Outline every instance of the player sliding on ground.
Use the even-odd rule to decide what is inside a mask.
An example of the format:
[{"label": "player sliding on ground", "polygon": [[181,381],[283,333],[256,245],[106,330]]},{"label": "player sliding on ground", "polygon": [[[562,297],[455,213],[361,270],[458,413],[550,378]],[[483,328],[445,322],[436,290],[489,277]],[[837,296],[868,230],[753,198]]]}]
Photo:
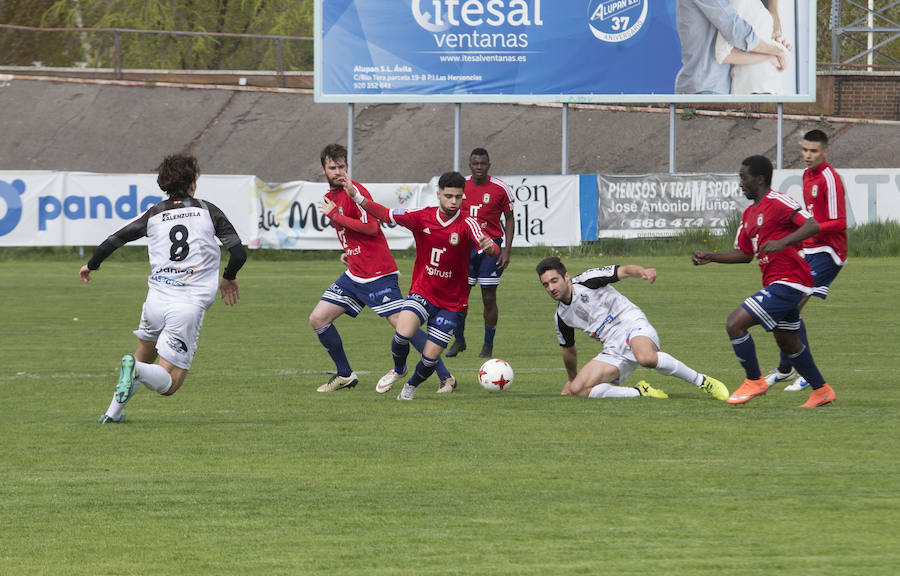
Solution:
[{"label": "player sliding on ground", "polygon": [[[640,278],[654,284],[657,275],[655,269],[647,269],[637,265],[611,266],[591,269],[571,279],[559,257],[549,257],[538,263],[536,270],[544,289],[558,304],[555,318],[557,334],[568,379],[561,394],[595,398],[610,398],[644,396],[667,398],[665,393],[640,380],[636,387],[620,386],[639,365],[687,381],[719,400],[727,400],[729,392],[722,382],[699,373],[665,352],[660,351],[659,337],[641,309],[609,285],[623,278]],[[591,360],[579,372],[574,335],[574,328],[580,329],[603,344],[603,351]]]}]

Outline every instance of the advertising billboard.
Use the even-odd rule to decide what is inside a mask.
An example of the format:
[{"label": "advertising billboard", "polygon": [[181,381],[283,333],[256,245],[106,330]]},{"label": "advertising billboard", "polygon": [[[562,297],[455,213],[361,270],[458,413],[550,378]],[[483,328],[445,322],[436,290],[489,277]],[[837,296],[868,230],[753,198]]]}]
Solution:
[{"label": "advertising billboard", "polygon": [[318,102],[700,102],[794,102],[815,101],[815,1],[722,0],[488,0],[317,0],[315,6],[315,97]]}]

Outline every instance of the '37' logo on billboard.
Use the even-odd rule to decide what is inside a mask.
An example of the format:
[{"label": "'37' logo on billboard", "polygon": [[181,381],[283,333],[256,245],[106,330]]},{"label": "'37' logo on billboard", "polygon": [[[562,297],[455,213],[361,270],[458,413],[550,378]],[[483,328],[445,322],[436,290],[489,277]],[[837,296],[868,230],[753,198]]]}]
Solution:
[{"label": "'37' logo on billboard", "polygon": [[634,36],[641,28],[646,21],[648,10],[648,0],[591,0],[589,7],[589,15],[588,26],[594,36],[603,41],[613,43],[623,42]]}]

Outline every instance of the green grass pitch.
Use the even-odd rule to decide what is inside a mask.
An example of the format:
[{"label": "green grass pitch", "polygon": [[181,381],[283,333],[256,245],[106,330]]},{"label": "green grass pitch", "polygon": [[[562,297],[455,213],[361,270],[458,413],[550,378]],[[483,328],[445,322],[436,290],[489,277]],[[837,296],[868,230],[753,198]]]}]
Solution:
[{"label": "green grass pitch", "polygon": [[[814,357],[837,393],[836,404],[816,410],[799,409],[808,394],[776,390],[743,406],[728,406],[675,379],[639,369],[629,382],[644,378],[669,393],[670,399],[578,400],[557,395],[566,378],[552,324],[554,308],[533,273],[538,257],[516,252],[499,290],[500,321],[494,354],[511,362],[517,377],[507,392],[489,395],[474,380],[482,337],[480,296],[475,288],[467,329],[468,351],[447,362],[461,383],[454,395],[437,395],[433,376],[410,403],[374,393],[375,382],[390,366],[390,326],[370,311],[336,322],[361,383],[355,389],[326,394],[315,392],[333,367],[307,322],[320,293],[343,270],[337,258],[255,261],[253,252],[239,279],[242,296],[236,309],[217,303],[207,313],[197,356],[183,389],[167,399],[142,388],[126,408],[127,424],[101,427],[96,422],[111,398],[121,354],[134,351],[133,335],[146,289],[147,263],[110,259],[87,286],[77,282],[78,262],[53,259],[0,263],[0,407],[0,575],[111,574],[590,575],[895,575],[900,565],[900,457],[897,288],[900,276],[897,258],[852,258],[825,302],[814,299],[805,310]],[[659,269],[656,285],[629,278],[616,286],[643,309],[661,336],[663,350],[735,388],[744,378],[723,328],[727,314],[760,285],[757,265],[695,267],[684,257],[563,258],[572,273],[601,264],[637,263]],[[773,339],[760,328],[752,329],[764,372],[777,361]],[[600,352],[582,333],[578,338],[580,364]],[[407,290],[412,261],[404,254],[400,285]]]}]

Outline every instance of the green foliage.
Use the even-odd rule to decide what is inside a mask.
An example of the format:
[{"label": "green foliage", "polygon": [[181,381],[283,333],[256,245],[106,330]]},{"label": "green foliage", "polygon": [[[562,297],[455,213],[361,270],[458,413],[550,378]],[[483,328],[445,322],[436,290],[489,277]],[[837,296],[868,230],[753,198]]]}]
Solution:
[{"label": "green foliage", "polygon": [[900,256],[900,224],[896,221],[888,221],[864,224],[852,229],[848,230],[848,247],[849,257],[872,256]]},{"label": "green foliage", "polygon": [[[108,261],[89,284],[78,283],[76,262],[17,262],[0,276],[0,312],[5,332],[0,377],[0,515],[0,572],[19,575],[174,574],[485,575],[603,574],[889,576],[900,563],[894,528],[900,523],[899,427],[896,412],[900,391],[885,376],[896,353],[874,345],[900,279],[897,259],[853,259],[825,303],[815,299],[804,310],[816,359],[839,396],[835,405],[811,411],[798,408],[807,395],[774,390],[744,406],[727,406],[670,377],[640,369],[626,384],[645,379],[670,393],[670,399],[580,400],[558,396],[565,376],[553,327],[553,305],[533,275],[536,258],[516,252],[499,291],[500,319],[494,352],[512,363],[517,379],[508,391],[490,395],[475,385],[482,304],[474,291],[469,326],[470,350],[449,362],[461,385],[451,396],[436,395],[433,377],[409,404],[373,392],[376,379],[390,366],[390,326],[370,311],[336,320],[361,385],[335,394],[315,393],[333,366],[306,320],[321,293],[343,268],[338,261],[262,262],[254,251],[239,278],[242,297],[235,309],[217,303],[207,312],[195,363],[182,389],[173,397],[159,397],[143,387],[126,406],[127,424],[102,427],[95,420],[110,402],[121,354],[134,350],[133,330],[146,292],[147,262]],[[655,285],[629,278],[616,287],[642,307],[661,335],[663,350],[735,387],[743,377],[724,330],[726,315],[760,284],[756,265],[691,267],[682,257],[648,257],[635,260],[660,271]],[[752,329],[765,369],[777,361],[771,335]],[[564,261],[572,272],[617,260],[570,256]],[[580,333],[578,343],[582,363],[599,351],[599,346]],[[407,286],[412,260],[403,256],[401,285]]]}]

